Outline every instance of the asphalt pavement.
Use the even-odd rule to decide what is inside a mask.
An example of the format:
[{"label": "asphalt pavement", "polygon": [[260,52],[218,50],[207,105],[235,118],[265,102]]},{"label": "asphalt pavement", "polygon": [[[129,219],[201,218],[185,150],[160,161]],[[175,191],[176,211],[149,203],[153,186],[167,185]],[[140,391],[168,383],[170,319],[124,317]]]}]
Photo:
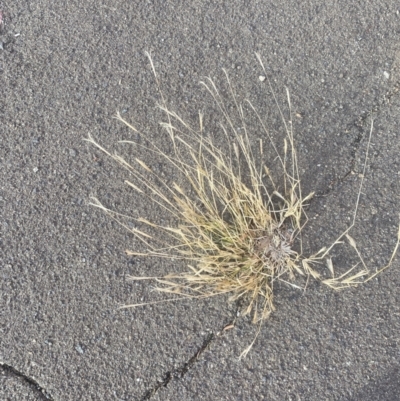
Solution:
[{"label": "asphalt pavement", "polygon": [[[199,82],[209,75],[223,88],[225,67],[240,99],[250,98],[280,141],[282,130],[277,109],[254,53],[260,53],[282,109],[286,114],[285,87],[290,90],[296,142],[304,192],[317,191],[307,209],[311,221],[304,233],[304,250],[311,253],[333,240],[350,221],[362,170],[371,117],[374,127],[359,214],[353,235],[372,269],[386,263],[396,242],[400,205],[400,5],[394,1],[373,0],[359,1],[218,1],[38,0],[33,2],[0,0],[0,50],[0,400],[108,400],[155,400],[388,401],[400,400],[400,266],[398,257],[389,270],[365,285],[336,293],[311,279],[304,293],[279,284],[276,295],[276,310],[262,328],[250,354],[239,362],[238,357],[253,339],[257,329],[248,318],[237,319],[237,306],[225,297],[160,304],[132,309],[117,309],[121,304],[162,299],[147,282],[127,282],[127,275],[161,275],[183,267],[174,261],[126,257],[125,249],[141,249],[132,235],[101,211],[88,205],[91,196],[99,198],[107,207],[123,213],[162,220],[169,216],[124,185],[128,173],[84,140],[90,134],[106,147],[136,158],[135,148],[115,144],[121,139],[150,140],[165,147],[165,138],[158,124],[163,116],[155,105],[161,100],[145,52],[151,52],[168,105],[194,124],[198,110],[204,110],[208,131],[225,147],[216,127],[220,116]],[[163,176],[174,174],[156,156],[140,155]],[[339,271],[351,263],[351,255],[339,249],[333,256]],[[113,118],[117,110],[141,130],[135,134]],[[252,142],[257,143],[261,131],[249,121]],[[233,322],[235,327],[224,331]]]}]

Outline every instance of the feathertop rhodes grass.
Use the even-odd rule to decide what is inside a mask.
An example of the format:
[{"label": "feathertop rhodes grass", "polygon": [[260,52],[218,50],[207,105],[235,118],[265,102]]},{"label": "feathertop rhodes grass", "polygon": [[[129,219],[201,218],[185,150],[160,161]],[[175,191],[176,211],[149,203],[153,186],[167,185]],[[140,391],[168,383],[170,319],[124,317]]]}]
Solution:
[{"label": "feathertop rhodes grass", "polygon": [[[239,129],[213,81],[209,78],[202,83],[212,97],[221,114],[220,126],[229,144],[229,152],[216,146],[213,138],[205,133],[202,114],[199,115],[199,129],[194,129],[167,106],[151,57],[147,53],[162,100],[160,107],[167,119],[161,123],[172,146],[172,156],[153,144],[145,148],[168,163],[187,180],[189,192],[176,182],[171,185],[160,181],[158,175],[138,157],[131,164],[116,154],[112,154],[96,142],[91,136],[87,139],[129,171],[133,180],[125,182],[141,195],[150,197],[153,202],[165,209],[179,223],[175,226],[161,226],[141,217],[133,219],[149,228],[149,232],[125,226],[121,215],[106,208],[96,199],[91,204],[105,211],[132,232],[147,247],[145,252],[127,251],[128,255],[181,259],[187,261],[187,270],[180,273],[173,272],[163,277],[131,277],[132,280],[152,279],[158,282],[157,290],[173,294],[171,300],[191,298],[204,298],[228,293],[232,301],[241,299],[244,303],[243,315],[252,314],[253,322],[263,322],[274,309],[273,298],[275,282],[282,281],[296,288],[301,288],[294,282],[296,275],[315,278],[334,289],[340,289],[365,283],[391,265],[400,243],[400,229],[395,247],[387,265],[370,272],[350,233],[355,223],[365,173],[372,130],[371,126],[364,166],[351,224],[334,242],[308,257],[303,254],[300,234],[308,222],[304,207],[314,194],[302,194],[291,119],[286,120],[280,108],[272,88],[269,84],[281,117],[286,135],[281,153],[277,148],[263,120],[250,101],[245,102],[247,108],[263,129],[262,138],[268,141],[275,155],[274,166],[258,166],[251,146],[247,126],[248,116],[243,105],[238,102],[228,76],[225,71],[227,83],[235,108],[235,118],[241,120]],[[334,247],[345,241],[354,249],[360,262],[336,278],[330,254]],[[161,230],[171,239],[168,245],[155,246],[157,239],[148,233]],[[332,277],[328,278],[315,269],[322,261]],[[277,183],[271,172],[278,167],[284,182]],[[117,118],[136,133],[137,129],[117,114]],[[131,307],[166,301],[158,301],[126,306]],[[262,140],[260,140],[259,157],[263,156]],[[287,90],[289,113],[291,108],[289,94]],[[261,58],[257,55],[260,64],[266,74]],[[298,250],[292,249],[296,241]],[[135,142],[121,141],[127,145]],[[249,351],[253,342],[243,354]]]}]

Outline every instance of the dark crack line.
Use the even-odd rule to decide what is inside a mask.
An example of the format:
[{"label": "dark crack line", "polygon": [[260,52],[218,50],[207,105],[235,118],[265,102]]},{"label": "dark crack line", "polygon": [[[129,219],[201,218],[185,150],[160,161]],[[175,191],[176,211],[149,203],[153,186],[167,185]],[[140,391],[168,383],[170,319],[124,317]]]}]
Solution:
[{"label": "dark crack line", "polygon": [[158,382],[150,389],[144,394],[140,401],[145,401],[150,400],[152,396],[154,396],[161,387],[165,387],[169,384],[171,380],[176,379],[181,379],[189,370],[199,358],[204,351],[207,350],[211,343],[215,338],[214,333],[209,333],[207,337],[204,340],[201,346],[191,358],[180,367],[166,373],[163,380]]},{"label": "dark crack line", "polygon": [[346,128],[346,132],[356,129],[358,133],[349,146],[351,149],[349,166],[347,172],[342,176],[331,181],[325,189],[316,193],[315,197],[324,197],[341,185],[349,176],[353,174],[356,162],[356,155],[362,141],[365,136],[366,130],[365,128],[367,119],[377,114],[383,110],[385,106],[389,105],[393,97],[399,93],[400,89],[400,81],[397,81],[393,86],[393,88],[386,93],[375,105],[370,111],[362,114]]},{"label": "dark crack line", "polygon": [[54,401],[52,397],[48,394],[46,390],[41,387],[38,382],[22,373],[11,366],[3,363],[0,363],[0,368],[5,372],[21,379],[31,388],[35,390],[44,401]]},{"label": "dark crack line", "polygon": [[177,380],[182,379],[185,375],[199,359],[204,352],[210,347],[211,343],[218,339],[222,337],[226,330],[234,327],[236,321],[236,317],[240,307],[238,303],[238,308],[235,312],[235,318],[231,320],[230,324],[224,325],[223,329],[215,334],[212,332],[207,335],[202,344],[188,361],[182,364],[181,366],[166,373],[161,381],[159,381],[148,390],[145,393],[140,399],[140,401],[148,401],[157,393],[160,388],[165,387],[173,380]]}]

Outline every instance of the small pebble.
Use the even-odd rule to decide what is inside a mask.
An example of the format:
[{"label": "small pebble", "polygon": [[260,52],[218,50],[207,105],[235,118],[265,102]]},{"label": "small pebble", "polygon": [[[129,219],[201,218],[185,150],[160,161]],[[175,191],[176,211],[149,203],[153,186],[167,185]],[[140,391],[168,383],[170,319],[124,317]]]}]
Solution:
[{"label": "small pebble", "polygon": [[390,75],[387,71],[384,71],[383,74],[385,79],[389,79]]},{"label": "small pebble", "polygon": [[75,346],[76,351],[81,354],[85,353],[84,352],[84,351],[80,344],[76,345],[78,346]]},{"label": "small pebble", "polygon": [[259,79],[262,83],[263,82],[265,81],[266,77],[261,75],[260,74]]},{"label": "small pebble", "polygon": [[36,166],[34,169],[33,167],[33,172],[36,173],[38,172],[38,168]]},{"label": "small pebble", "polygon": [[75,157],[77,153],[74,149],[69,149],[69,154],[71,157]]}]

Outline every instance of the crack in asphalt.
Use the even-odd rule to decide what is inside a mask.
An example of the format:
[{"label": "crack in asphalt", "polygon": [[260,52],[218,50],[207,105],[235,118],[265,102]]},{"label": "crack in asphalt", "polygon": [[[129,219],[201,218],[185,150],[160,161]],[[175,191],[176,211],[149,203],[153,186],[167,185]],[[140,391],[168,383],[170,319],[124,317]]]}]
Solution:
[{"label": "crack in asphalt", "polygon": [[180,367],[167,372],[164,376],[163,380],[158,382],[143,395],[140,401],[146,401],[151,399],[161,387],[166,387],[172,379],[181,379],[189,370],[192,366],[199,358],[204,351],[208,349],[212,341],[216,338],[213,333],[209,333],[205,339],[200,347],[191,358]]},{"label": "crack in asphalt", "polygon": [[24,382],[32,389],[36,392],[43,401],[54,401],[53,399],[44,388],[42,388],[38,382],[9,365],[2,363],[0,363],[0,369],[4,372],[19,378]]},{"label": "crack in asphalt", "polygon": [[348,126],[345,132],[349,132],[355,129],[357,130],[357,134],[350,145],[351,150],[349,166],[347,172],[342,176],[331,181],[325,189],[316,193],[315,197],[322,197],[327,195],[345,181],[353,173],[356,162],[356,155],[361,143],[361,142],[365,135],[365,127],[367,119],[382,111],[385,106],[389,105],[391,100],[400,90],[400,81],[396,81],[393,86],[381,99],[377,101],[375,105],[371,110],[360,115]]},{"label": "crack in asphalt", "polygon": [[236,321],[236,317],[238,313],[240,307],[238,304],[238,308],[235,312],[235,317],[219,331],[215,335],[212,331],[206,336],[201,345],[196,351],[191,358],[190,358],[178,368],[169,371],[164,374],[164,378],[156,383],[148,390],[144,394],[140,399],[140,401],[147,401],[151,399],[157,392],[160,388],[165,387],[173,380],[177,380],[182,379],[185,375],[192,367],[198,360],[203,353],[210,347],[211,343],[218,339],[222,337],[226,330],[234,327]]}]

